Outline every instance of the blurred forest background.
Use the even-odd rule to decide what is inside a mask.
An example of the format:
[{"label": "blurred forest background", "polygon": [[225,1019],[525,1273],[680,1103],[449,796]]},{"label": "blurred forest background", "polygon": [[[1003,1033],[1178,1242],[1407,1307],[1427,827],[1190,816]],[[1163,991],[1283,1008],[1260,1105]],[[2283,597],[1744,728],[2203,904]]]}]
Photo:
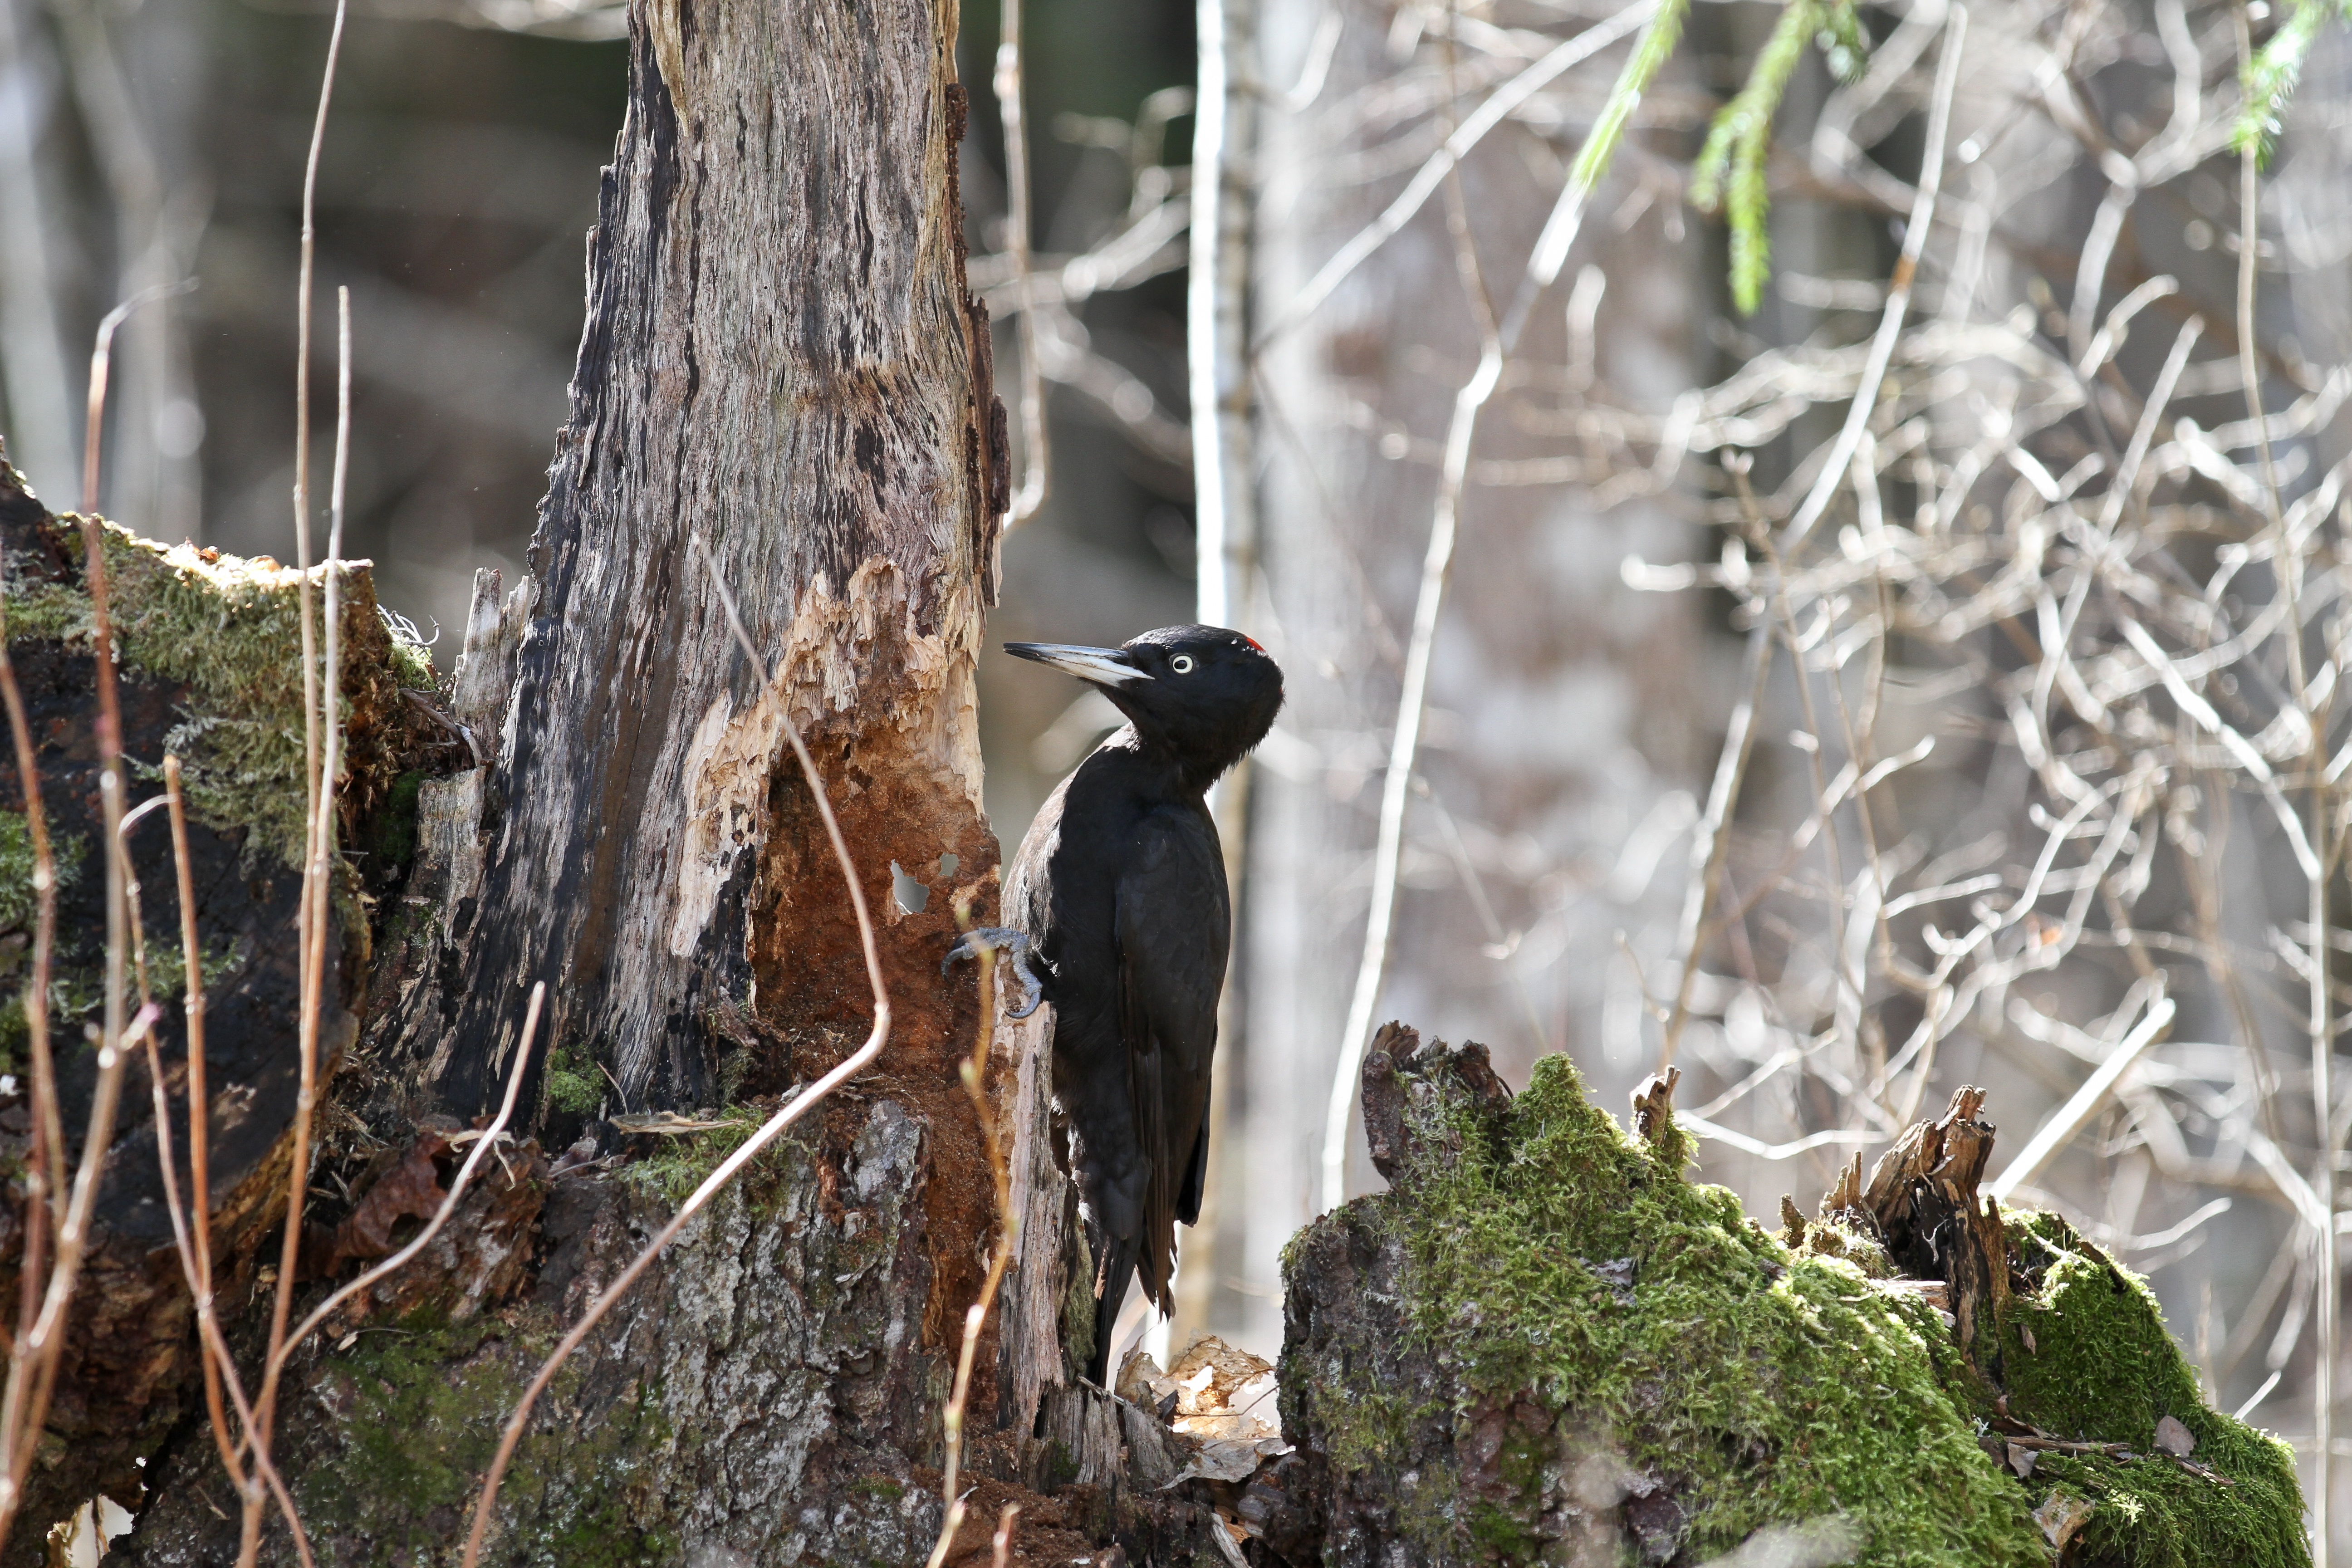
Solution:
[{"label": "blurred forest background", "polygon": [[[2330,1087],[2343,1003],[2334,689],[2352,322],[2352,48],[2320,32],[2263,184],[2255,353],[2240,352],[2238,70],[2283,17],[2177,0],[1988,2],[1961,34],[1945,0],[1864,9],[1871,62],[1843,81],[1801,39],[1768,171],[1775,271],[1751,315],[1734,308],[1724,227],[1690,203],[1690,161],[1783,13],[1740,0],[1702,5],[1478,408],[1394,862],[1398,900],[1374,1016],[1486,1043],[1515,1084],[1539,1053],[1571,1051],[1605,1104],[1671,1054],[1713,1178],[1768,1217],[1973,1081],[2013,1157],[2038,1127],[2066,1133],[2012,1183],[2150,1275],[2218,1404],[2294,1437],[2307,1467],[2334,1439],[2334,1183],[2347,1100]],[[1612,0],[1270,0],[1231,6],[1249,341],[1232,616],[1285,663],[1289,710],[1225,810],[1249,826],[1209,1215],[1185,1248],[1180,1322],[1276,1352],[1282,1245],[1324,1205],[1322,1125],[1376,880],[1382,790],[1460,397],[1624,58],[1632,11]],[[120,338],[102,510],[143,532],[257,554],[288,548],[296,216],[325,14],[248,0],[0,0],[0,380],[9,454],[54,506],[76,498],[85,346],[117,300],[188,277],[197,289],[141,310]],[[374,557],[383,600],[455,650],[474,568],[520,573],[581,323],[583,242],[623,104],[623,8],[583,0],[381,0],[354,9],[319,184],[320,283],[352,288],[356,370],[350,552]],[[1038,362],[1048,381],[1049,495],[1008,541],[992,637],[1109,643],[1193,615],[1199,579],[1186,297],[1197,9],[1188,0],[1028,0],[1024,27]],[[991,818],[1009,848],[1053,784],[1113,721],[1107,702],[992,652],[980,676]],[[1017,413],[1019,279],[1006,254],[1003,143],[991,83],[999,16],[984,2],[962,14],[971,121],[962,166],[974,286],[996,313],[1000,390]],[[1373,1184],[1357,1132],[1347,1190]]]}]

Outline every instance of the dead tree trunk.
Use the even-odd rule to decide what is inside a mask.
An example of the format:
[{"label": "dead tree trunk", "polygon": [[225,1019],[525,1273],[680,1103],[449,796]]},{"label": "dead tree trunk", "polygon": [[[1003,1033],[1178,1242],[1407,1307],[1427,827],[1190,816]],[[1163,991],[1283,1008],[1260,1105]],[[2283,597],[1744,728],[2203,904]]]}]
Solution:
[{"label": "dead tree trunk", "polygon": [[[590,248],[588,322],[526,581],[508,590],[483,574],[449,703],[471,764],[422,785],[415,868],[384,910],[362,1047],[339,1093],[379,1141],[350,1211],[386,1225],[446,1175],[447,1136],[496,1100],[514,1063],[526,993],[544,981],[551,1008],[523,1089],[551,1163],[530,1144],[461,1215],[454,1242],[355,1304],[289,1371],[277,1453],[323,1560],[452,1562],[501,1425],[543,1354],[776,1097],[844,1060],[873,1022],[856,916],[783,726],[806,737],[876,915],[895,1023],[884,1058],[741,1174],[603,1321],[540,1404],[501,1494],[491,1562],[922,1562],[940,1527],[940,1408],[995,1228],[992,1174],[956,1070],[980,1020],[970,971],[941,974],[960,902],[993,917],[997,848],[982,812],[971,679],[1006,496],[1004,415],[992,390],[986,315],[966,289],[955,155],[964,125],[951,8],[909,0],[872,6],[696,7],[653,0],[632,8],[631,100]],[[990,1080],[1028,1224],[980,1355],[965,1473],[981,1486],[960,1555],[982,1553],[1003,1497],[1024,1500],[1024,1561],[1085,1554],[1116,1533],[1138,1561],[1210,1549],[1197,1488],[1166,1492],[1189,1451],[1160,1425],[1071,1380],[1062,1344],[1092,1330],[1082,1258],[1068,1255],[1070,1194],[1053,1156],[1043,1016],[1002,1030]],[[235,1513],[205,1430],[184,1422],[146,1474],[161,1492],[125,1546],[154,1564],[226,1561]],[[738,647],[713,572],[731,589],[756,660]],[[265,1555],[292,1561],[282,1529]]]},{"label": "dead tree trunk", "polygon": [[[947,1044],[952,986],[937,975],[953,887],[987,877],[995,857],[982,817],[970,678],[992,580],[1004,468],[983,311],[965,290],[955,164],[964,100],[952,77],[953,13],[905,0],[876,8],[693,9],[656,2],[635,16],[631,104],[591,245],[588,313],[572,395],[516,612],[497,625],[520,634],[514,647],[471,652],[513,675],[483,691],[487,767],[444,787],[446,813],[471,794],[480,866],[449,885],[441,925],[419,932],[411,976],[377,1035],[399,1087],[471,1110],[493,1095],[529,984],[550,982],[557,1065],[598,1086],[607,1111],[711,1105],[789,1082],[866,1028],[853,921],[782,740],[787,714],[820,755],[877,910],[889,910],[898,1059]],[[736,647],[695,540],[727,580],[772,681]],[[941,893],[891,898],[891,865]]]},{"label": "dead tree trunk", "polygon": [[[300,882],[302,768],[297,572],[183,547],[170,551],[100,524],[126,756],[151,770],[174,753],[188,780],[190,870],[205,968],[212,1228],[230,1293],[252,1296],[262,1242],[281,1223],[298,1083],[299,973],[291,935]],[[6,1561],[39,1561],[41,1531],[101,1493],[125,1502],[140,1495],[142,1463],[190,1409],[198,1364],[189,1294],[172,1243],[146,1062],[135,1054],[106,1151],[87,1258],[47,1424],[47,1441]],[[39,798],[60,881],[48,1024],[72,1169],[99,1087],[99,1052],[84,1037],[103,1012],[106,931],[93,600],[79,520],[52,516],[0,459],[0,552],[5,552],[7,649],[32,740]],[[342,687],[351,741],[340,832],[354,849],[345,895],[382,891],[380,833],[396,818],[399,775],[432,759],[434,740],[401,688],[421,679],[422,661],[395,659],[363,564],[344,572]],[[36,1140],[28,1087],[35,906],[25,783],[12,746],[0,764],[0,1293],[17,1299],[26,1244],[24,1197]],[[169,828],[156,816],[125,837],[159,1004],[158,1055],[172,1110],[179,1192],[190,1191],[186,1036],[180,1004],[180,910]],[[326,1072],[342,1062],[355,1036],[370,935],[354,897],[336,900],[320,1046]],[[158,791],[134,772],[135,798]]]},{"label": "dead tree trunk", "polygon": [[[699,1224],[587,1349],[535,1430],[504,1507],[499,1552],[514,1561],[587,1529],[647,1552],[722,1547],[760,1562],[923,1555],[939,1517],[914,1468],[936,1461],[939,1405],[991,1227],[988,1173],[952,1066],[977,1021],[971,979],[940,974],[961,887],[989,913],[996,850],[982,813],[971,682],[1003,507],[1003,415],[992,395],[985,315],[965,289],[955,161],[963,120],[951,9],[913,0],[871,7],[695,7],[656,1],[633,9],[630,103],[590,247],[587,326],[526,582],[479,595],[454,703],[483,763],[424,787],[422,854],[381,953],[356,1105],[394,1143],[436,1111],[469,1117],[498,1099],[533,982],[549,984],[551,1028],[524,1083],[547,1142],[615,1144],[609,1117],[725,1108],[773,1095],[833,1066],[865,1036],[871,1008],[851,906],[782,733],[787,718],[809,739],[878,920],[897,1022],[883,1068]],[[443,1321],[311,1362],[286,1436],[315,1533],[371,1553],[450,1544],[506,1408],[555,1329],[614,1273],[718,1151],[709,1138],[663,1145],[631,1182],[607,1178],[584,1147],[545,1184],[545,1214],[509,1216],[541,1265],[486,1296],[440,1301]],[[155,1562],[215,1560],[202,1433],[186,1433],[183,1479],[138,1533]],[[446,1415],[449,1444],[412,1466],[370,1462],[426,1408]],[[739,604],[757,663],[733,639],[704,552]],[[410,1285],[378,1300],[380,1313],[434,1302]],[[372,1343],[402,1346],[399,1367],[353,1362]]]}]

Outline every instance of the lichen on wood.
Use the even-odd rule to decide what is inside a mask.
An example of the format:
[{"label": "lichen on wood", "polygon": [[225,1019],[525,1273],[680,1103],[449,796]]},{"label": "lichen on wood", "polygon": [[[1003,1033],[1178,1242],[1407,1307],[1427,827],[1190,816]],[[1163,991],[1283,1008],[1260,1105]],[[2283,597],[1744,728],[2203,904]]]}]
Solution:
[{"label": "lichen on wood", "polygon": [[[2206,1407],[2143,1286],[2052,1216],[2011,1210],[1997,1215],[2002,1291],[1973,1365],[1941,1307],[1952,1284],[1874,1279],[1846,1253],[1910,1255],[1853,1211],[1825,1226],[1790,1215],[1796,1246],[1753,1223],[1727,1191],[1690,1182],[1664,1079],[1645,1086],[1648,1137],[1634,1135],[1591,1102],[1567,1058],[1546,1058],[1514,1098],[1473,1046],[1456,1051],[1391,1025],[1364,1067],[1366,1121],[1392,1191],[1349,1204],[1302,1232],[1287,1255],[1284,1429],[1308,1457],[1306,1495],[1331,1568],[1385,1561],[1393,1542],[1422,1563],[1696,1563],[1760,1542],[1808,1542],[1821,1563],[2045,1564],[2059,1555],[2043,1519],[2071,1520],[2064,1563],[2130,1565],[2234,1563],[2288,1568],[2306,1561],[2292,1463],[2283,1445]],[[2170,1415],[2195,1439],[2185,1460],[2155,1447],[2156,1423]],[[2039,1449],[2023,1475],[2010,1461],[2012,1442]],[[1945,1120],[1977,1128],[1974,1100]],[[2090,1507],[2046,1510],[2053,1492]]]}]

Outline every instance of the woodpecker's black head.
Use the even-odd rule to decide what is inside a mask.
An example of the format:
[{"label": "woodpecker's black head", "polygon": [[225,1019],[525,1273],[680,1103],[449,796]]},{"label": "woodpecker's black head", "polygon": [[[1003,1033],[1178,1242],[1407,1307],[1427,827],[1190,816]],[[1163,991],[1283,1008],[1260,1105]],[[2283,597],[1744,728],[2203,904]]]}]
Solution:
[{"label": "woodpecker's black head", "polygon": [[1187,778],[1203,788],[1265,737],[1282,704],[1281,669],[1258,644],[1237,631],[1185,624],[1148,632],[1114,649],[1048,644],[1007,643],[1006,652],[1053,667],[1099,686],[1129,719],[1145,744],[1170,751],[1182,763]]}]

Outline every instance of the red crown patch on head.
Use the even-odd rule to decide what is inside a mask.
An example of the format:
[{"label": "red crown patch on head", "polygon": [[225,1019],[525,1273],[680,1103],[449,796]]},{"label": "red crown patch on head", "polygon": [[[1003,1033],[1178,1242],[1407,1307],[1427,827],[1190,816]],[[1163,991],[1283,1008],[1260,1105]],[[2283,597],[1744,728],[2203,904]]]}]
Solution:
[{"label": "red crown patch on head", "polygon": [[1237,634],[1243,642],[1254,649],[1263,654],[1266,651],[1255,639],[1249,637],[1245,634]]}]

